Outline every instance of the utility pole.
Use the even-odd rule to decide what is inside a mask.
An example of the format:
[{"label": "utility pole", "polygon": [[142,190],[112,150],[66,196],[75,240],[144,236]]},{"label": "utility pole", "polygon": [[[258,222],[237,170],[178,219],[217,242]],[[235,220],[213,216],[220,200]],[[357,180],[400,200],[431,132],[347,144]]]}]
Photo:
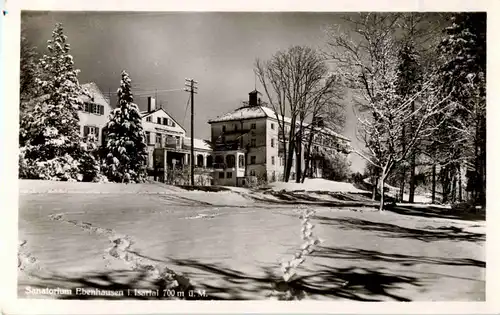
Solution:
[{"label": "utility pole", "polygon": [[197,94],[197,86],[194,85],[199,83],[198,82],[192,79],[185,79],[185,86],[188,88],[184,88],[185,91],[190,92],[191,106],[191,153],[190,160],[191,172],[190,176],[191,180],[191,186],[194,186],[194,94]]}]

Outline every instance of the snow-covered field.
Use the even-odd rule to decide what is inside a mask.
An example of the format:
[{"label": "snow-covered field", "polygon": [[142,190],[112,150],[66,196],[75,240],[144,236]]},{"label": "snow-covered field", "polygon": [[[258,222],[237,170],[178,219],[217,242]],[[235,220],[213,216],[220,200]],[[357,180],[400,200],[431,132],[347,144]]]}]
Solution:
[{"label": "snow-covered field", "polygon": [[319,179],[305,179],[304,183],[284,182],[274,182],[269,185],[273,190],[278,191],[284,190],[289,191],[296,191],[300,190],[309,191],[321,191],[336,192],[357,193],[361,193],[366,192],[356,188],[350,183],[332,181],[318,178]]},{"label": "snow-covered field", "polygon": [[[169,268],[188,277],[196,288],[207,290],[210,299],[265,299],[275,279],[280,276],[279,261],[291,256],[300,245],[300,223],[296,206],[261,202],[245,197],[245,191],[205,192],[188,191],[159,184],[130,185],[110,184],[94,184],[20,181],[19,238],[19,296],[26,297],[26,287],[98,288],[103,289],[163,288],[154,271]],[[325,241],[298,271],[303,278],[310,299],[401,301],[452,300],[456,301],[485,300],[484,221],[456,221],[398,214],[343,210],[318,206],[316,216],[312,221],[316,224],[315,233]]]}]

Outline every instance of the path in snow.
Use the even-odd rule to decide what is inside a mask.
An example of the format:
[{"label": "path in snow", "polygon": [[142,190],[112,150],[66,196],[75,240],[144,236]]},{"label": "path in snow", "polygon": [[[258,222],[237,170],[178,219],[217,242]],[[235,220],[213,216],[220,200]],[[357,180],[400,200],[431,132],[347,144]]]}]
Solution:
[{"label": "path in snow", "polygon": [[[76,220],[66,220],[63,213],[59,213],[49,215],[50,220],[60,221],[71,224],[91,233],[107,237],[112,247],[107,249],[103,259],[109,260],[113,258],[118,259],[126,263],[131,270],[137,270],[144,271],[150,274],[154,280],[164,280],[166,289],[176,288],[180,285],[183,290],[187,289],[190,285],[189,280],[182,276],[178,275],[172,270],[165,265],[140,256],[134,252],[131,248],[134,242],[132,238],[128,235],[118,233],[112,229],[95,226],[90,223]],[[110,266],[110,261],[105,265],[108,269]]]}]

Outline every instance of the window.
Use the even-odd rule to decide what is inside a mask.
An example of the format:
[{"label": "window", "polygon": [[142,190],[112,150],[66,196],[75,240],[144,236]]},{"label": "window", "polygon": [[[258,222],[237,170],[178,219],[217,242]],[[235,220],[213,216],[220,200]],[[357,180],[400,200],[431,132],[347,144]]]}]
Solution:
[{"label": "window", "polygon": [[224,124],[222,127],[222,132],[225,132],[226,131],[226,127]]},{"label": "window", "polygon": [[168,118],[163,118],[163,125],[167,125],[168,127]]},{"label": "window", "polygon": [[95,140],[98,140],[99,136],[99,128],[94,126],[84,126],[83,131],[84,137],[88,137],[89,135],[93,135],[95,136]]},{"label": "window", "polygon": [[235,156],[231,154],[226,156],[226,164],[228,168],[232,168],[235,167]]},{"label": "window", "polygon": [[161,117],[157,117],[157,124],[161,124],[161,121],[162,123]]},{"label": "window", "polygon": [[227,178],[229,179],[232,178],[232,172],[227,172],[226,177]]},{"label": "window", "polygon": [[275,145],[275,140],[273,137],[271,140],[271,147],[273,147],[274,149]]},{"label": "window", "polygon": [[215,158],[215,162],[216,164],[220,164],[224,163],[224,160],[222,156],[220,155],[216,155]]},{"label": "window", "polygon": [[275,158],[273,155],[271,158],[271,164],[274,165],[275,165]]},{"label": "window", "polygon": [[244,164],[245,160],[244,162],[244,157],[243,155],[239,155],[238,160],[238,166],[239,168],[243,168],[245,163]]},{"label": "window", "polygon": [[146,139],[146,143],[149,144],[151,143],[150,138],[150,132],[148,131],[145,132]]},{"label": "window", "polygon": [[224,179],[224,172],[219,172],[219,179]]},{"label": "window", "polygon": [[255,170],[251,170],[250,172],[250,176],[255,176],[256,174]]},{"label": "window", "polygon": [[234,130],[237,131],[238,131],[238,126],[236,123],[234,126]]},{"label": "window", "polygon": [[251,139],[251,143],[250,146],[252,147],[256,147],[256,139]]},{"label": "window", "polygon": [[275,123],[271,123],[271,129],[274,130],[275,129],[274,124]]},{"label": "window", "polygon": [[104,115],[104,106],[102,105],[97,104],[89,102],[85,102],[84,105],[84,109],[83,107],[84,112],[87,112],[93,114],[100,115]]},{"label": "window", "polygon": [[93,113],[99,115],[101,114],[101,107],[103,107],[103,106],[96,104],[94,104]]},{"label": "window", "polygon": [[175,121],[174,123],[172,120],[172,127],[176,127]]},{"label": "window", "polygon": [[256,156],[251,156],[251,163],[249,164],[256,164]]},{"label": "window", "polygon": [[256,123],[252,123],[251,125],[251,129],[256,129]]},{"label": "window", "polygon": [[156,134],[156,142],[157,144],[161,144],[162,138],[161,134]]},{"label": "window", "polygon": [[150,116],[149,115],[146,119],[147,122],[151,122],[152,121],[152,117]]}]

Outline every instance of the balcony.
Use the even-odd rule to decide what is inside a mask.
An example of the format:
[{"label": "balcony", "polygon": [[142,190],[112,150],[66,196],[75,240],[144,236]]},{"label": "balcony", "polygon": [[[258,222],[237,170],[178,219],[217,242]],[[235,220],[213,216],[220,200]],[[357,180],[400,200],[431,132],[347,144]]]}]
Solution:
[{"label": "balcony", "polygon": [[215,145],[215,151],[231,151],[244,149],[244,148],[239,140],[232,140],[234,141],[218,142]]},{"label": "balcony", "polygon": [[223,163],[214,163],[213,165],[213,169],[216,171],[224,171],[226,169],[226,165]]},{"label": "balcony", "polygon": [[175,149],[177,150],[182,149],[182,147],[180,143],[172,142],[174,143],[167,143],[165,146],[165,148]]}]

